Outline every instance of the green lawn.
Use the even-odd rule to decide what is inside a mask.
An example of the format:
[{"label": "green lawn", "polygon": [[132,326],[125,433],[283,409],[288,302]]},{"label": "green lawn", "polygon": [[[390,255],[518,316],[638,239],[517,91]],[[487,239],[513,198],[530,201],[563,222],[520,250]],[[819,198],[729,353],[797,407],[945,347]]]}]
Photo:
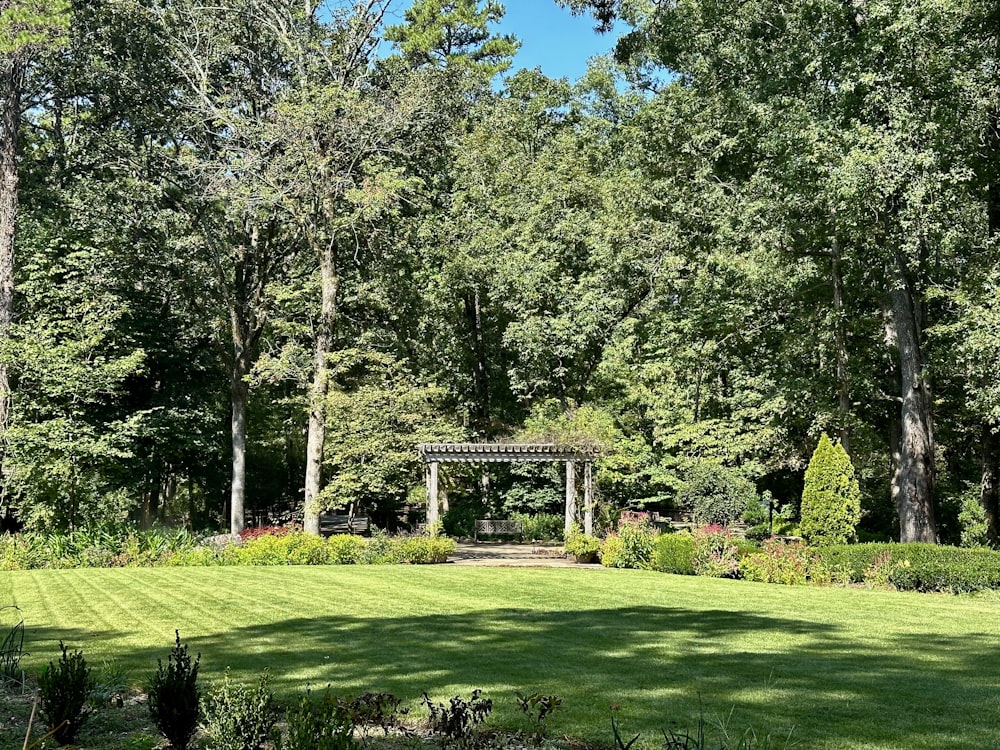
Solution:
[{"label": "green lawn", "polygon": [[655,746],[660,727],[687,728],[699,718],[726,717],[735,730],[751,725],[761,734],[791,735],[797,748],[988,748],[1000,746],[1000,603],[994,599],[780,586],[605,569],[527,569],[436,566],[65,570],[0,573],[0,605],[13,602],[22,608],[27,628],[28,670],[36,672],[55,655],[60,638],[95,661],[116,655],[141,682],[170,651],[175,629],[202,657],[204,677],[211,680],[228,667],[247,676],[269,666],[285,696],[307,684],[332,684],[337,691],[386,690],[415,703],[424,689],[438,701],[480,687],[500,704],[494,723],[516,726],[514,690],[559,694],[564,704],[552,719],[551,732],[608,745],[610,706],[617,703],[623,732],[642,732],[646,746]]}]

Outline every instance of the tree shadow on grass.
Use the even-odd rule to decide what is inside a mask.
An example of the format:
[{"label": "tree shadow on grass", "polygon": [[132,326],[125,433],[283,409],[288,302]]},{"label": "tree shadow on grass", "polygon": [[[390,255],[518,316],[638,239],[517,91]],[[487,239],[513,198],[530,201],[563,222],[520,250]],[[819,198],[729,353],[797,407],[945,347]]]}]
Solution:
[{"label": "tree shadow on grass", "polygon": [[[443,701],[463,687],[477,687],[510,707],[498,711],[500,723],[516,722],[513,691],[553,693],[563,697],[563,706],[552,721],[553,730],[608,744],[610,705],[620,704],[620,721],[627,732],[641,731],[652,741],[662,727],[689,727],[699,718],[728,717],[737,730],[752,724],[759,734],[790,735],[800,748],[957,748],[979,750],[1000,745],[1000,695],[996,681],[1000,666],[995,636],[984,633],[930,640],[908,635],[874,645],[853,640],[836,626],[788,617],[652,606],[621,609],[545,611],[512,608],[391,618],[335,616],[285,619],[181,638],[203,655],[203,673],[211,680],[228,667],[248,677],[270,667],[276,689],[287,697],[305,686],[331,684],[339,694],[386,690],[414,702],[423,690]],[[123,663],[140,673],[153,673],[158,658],[165,661],[172,644],[164,643],[162,649],[134,649],[118,655]],[[88,642],[121,634],[41,629],[32,634],[36,652],[45,641]]]}]

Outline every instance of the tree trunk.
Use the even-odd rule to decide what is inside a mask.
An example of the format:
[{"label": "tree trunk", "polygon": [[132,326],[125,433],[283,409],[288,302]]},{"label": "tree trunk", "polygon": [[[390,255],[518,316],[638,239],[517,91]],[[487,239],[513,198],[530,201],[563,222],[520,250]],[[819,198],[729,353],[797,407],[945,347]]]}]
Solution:
[{"label": "tree trunk", "polygon": [[248,385],[244,378],[245,373],[239,363],[244,360],[238,350],[231,377],[231,401],[232,477],[230,503],[230,533],[237,534],[245,530],[246,457]]},{"label": "tree trunk", "polygon": [[478,288],[465,295],[464,303],[466,316],[473,339],[473,377],[475,402],[473,420],[473,429],[482,437],[488,437],[490,429],[490,404],[489,377],[485,337],[482,322],[480,294]]},{"label": "tree trunk", "polygon": [[893,479],[892,495],[900,521],[900,542],[937,542],[932,495],[934,471],[934,450],[930,390],[927,382],[920,343],[921,323],[918,307],[919,302],[914,294],[905,260],[897,253],[896,263],[897,279],[891,294],[892,323],[895,331],[901,386],[900,439],[899,457]]},{"label": "tree trunk", "polygon": [[333,332],[336,321],[336,305],[339,281],[336,270],[334,243],[330,242],[324,245],[320,253],[321,293],[321,313],[315,336],[314,376],[310,394],[310,404],[307,443],[304,503],[304,530],[308,533],[319,535],[320,531],[319,513],[320,509],[316,500],[321,488],[325,433],[326,400],[329,388],[328,356],[332,345]]},{"label": "tree trunk", "polygon": [[834,240],[831,256],[831,273],[833,289],[833,300],[835,321],[836,374],[838,405],[840,420],[839,437],[841,445],[847,453],[851,455],[850,435],[848,426],[851,407],[850,400],[846,327],[846,317],[844,311],[844,300],[843,277],[841,267],[841,252],[839,242]]},{"label": "tree trunk", "polygon": [[[15,55],[6,55],[1,58],[2,64],[0,87],[0,341],[7,341],[13,318],[14,275],[14,244],[18,203],[18,187],[17,141],[21,114],[21,87],[23,67]],[[10,418],[11,394],[8,369],[4,358],[0,358],[0,499],[4,495],[3,466],[6,450],[6,436]]]},{"label": "tree trunk", "polygon": [[988,525],[988,537],[991,543],[997,542],[1000,537],[1000,435],[994,430],[992,425],[985,422],[982,426],[981,439],[981,487],[980,502],[985,512]]}]

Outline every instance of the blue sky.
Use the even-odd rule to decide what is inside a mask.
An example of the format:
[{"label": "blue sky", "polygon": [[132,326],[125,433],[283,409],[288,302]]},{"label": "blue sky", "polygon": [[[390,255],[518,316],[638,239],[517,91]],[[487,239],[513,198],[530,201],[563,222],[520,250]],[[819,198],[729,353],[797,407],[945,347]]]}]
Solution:
[{"label": "blue sky", "polygon": [[503,0],[506,10],[505,18],[499,26],[498,32],[515,36],[523,43],[512,69],[541,67],[543,73],[552,78],[566,77],[573,81],[584,75],[588,58],[612,51],[618,36],[615,32],[601,35],[593,32],[594,20],[591,16],[573,16],[568,10],[557,5],[555,0]]},{"label": "blue sky", "polygon": [[[574,16],[566,9],[556,4],[555,0],[501,0],[507,9],[504,19],[496,30],[502,34],[512,34],[520,40],[522,45],[511,70],[540,67],[545,75],[553,78],[566,77],[574,82],[585,73],[588,58],[612,51],[618,36],[615,32],[602,35],[593,32],[594,21],[591,16]],[[410,6],[412,0],[401,0],[387,21],[391,23],[402,23],[402,9]]]}]

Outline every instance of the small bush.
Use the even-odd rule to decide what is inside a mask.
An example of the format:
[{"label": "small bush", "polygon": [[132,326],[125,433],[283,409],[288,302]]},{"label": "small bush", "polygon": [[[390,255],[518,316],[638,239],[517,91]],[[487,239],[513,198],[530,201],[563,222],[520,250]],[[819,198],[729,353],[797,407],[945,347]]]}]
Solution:
[{"label": "small bush", "polygon": [[279,715],[278,709],[269,686],[270,676],[265,670],[255,685],[249,687],[233,683],[228,669],[219,685],[206,695],[203,728],[207,740],[206,745],[207,750],[259,750],[270,736]]},{"label": "small bush", "polygon": [[353,736],[354,727],[347,706],[333,695],[328,688],[319,696],[315,698],[309,689],[285,714],[286,726],[284,733],[276,728],[271,732],[275,750],[352,750],[357,746]]},{"label": "small bush", "polygon": [[400,551],[393,538],[388,535],[383,531],[375,529],[363,548],[359,559],[359,563],[374,565],[394,564],[400,562]]},{"label": "small bush", "polygon": [[527,695],[516,693],[517,703],[522,712],[530,721],[532,725],[528,739],[531,747],[542,747],[545,742],[547,731],[547,722],[552,713],[562,705],[562,699],[556,695],[546,695],[538,693]]},{"label": "small bush", "polygon": [[200,715],[201,690],[197,683],[200,653],[192,663],[186,645],[180,644],[179,631],[175,631],[176,640],[166,667],[158,659],[158,669],[147,691],[151,716],[154,723],[176,750],[185,750],[196,730]]},{"label": "small bush", "polygon": [[738,561],[740,576],[749,581],[789,585],[804,585],[809,578],[815,557],[814,552],[801,542],[784,542],[780,540],[771,539],[764,543],[760,552],[749,554]]},{"label": "small bush", "polygon": [[661,534],[657,540],[651,563],[652,568],[661,572],[685,575],[694,575],[695,571],[693,563],[695,544],[694,539],[690,533],[684,532]]},{"label": "small bush", "polygon": [[329,562],[333,564],[356,564],[361,561],[362,553],[366,545],[366,541],[363,537],[355,535],[339,534],[328,538],[326,542]]},{"label": "small bush", "polygon": [[577,524],[573,524],[570,530],[566,535],[564,547],[565,552],[580,561],[594,562],[601,548],[601,540],[594,536],[583,533]]},{"label": "small bush", "polygon": [[437,564],[446,562],[449,556],[456,551],[457,545],[455,541],[449,538],[440,536],[416,536],[400,538],[393,541],[397,549],[392,556],[400,562],[412,564]]},{"label": "small bush", "polygon": [[840,443],[833,443],[827,435],[823,434],[806,470],[800,513],[800,527],[802,535],[808,543],[814,546],[823,546],[846,543],[856,538],[856,527],[860,520],[861,493],[850,458]]},{"label": "small bush", "polygon": [[481,690],[475,689],[468,702],[459,696],[452,697],[447,704],[433,703],[425,692],[423,702],[429,712],[429,724],[432,732],[439,738],[442,748],[453,745],[463,750],[478,746],[477,727],[483,724],[493,708],[492,700],[482,697]]},{"label": "small bush", "polygon": [[625,511],[619,518],[616,532],[608,535],[601,549],[601,561],[606,567],[643,569],[649,566],[659,533],[650,523],[648,514]]},{"label": "small bush", "polygon": [[962,547],[985,547],[989,545],[989,526],[986,512],[980,501],[978,488],[974,487],[963,493],[958,519],[961,530],[960,537]]},{"label": "small bush", "polygon": [[95,683],[81,650],[69,654],[66,646],[60,640],[61,657],[57,663],[50,662],[40,675],[39,684],[42,714],[54,739],[61,745],[71,744],[91,713],[89,702]]},{"label": "small bush", "polygon": [[729,529],[714,525],[695,528],[692,534],[694,545],[694,552],[692,563],[695,573],[703,576],[733,578],[737,576],[739,564],[739,547]]},{"label": "small bush", "polygon": [[366,738],[370,729],[377,727],[381,729],[384,736],[388,736],[391,729],[400,725],[400,720],[409,710],[402,706],[402,700],[391,693],[379,692],[367,692],[346,702],[346,707],[351,722],[355,729],[360,731]]},{"label": "small bush", "polygon": [[605,567],[613,568],[628,567],[621,563],[624,559],[623,551],[624,547],[623,541],[616,532],[611,532],[606,536],[602,542],[600,550],[600,558],[601,564]]}]

